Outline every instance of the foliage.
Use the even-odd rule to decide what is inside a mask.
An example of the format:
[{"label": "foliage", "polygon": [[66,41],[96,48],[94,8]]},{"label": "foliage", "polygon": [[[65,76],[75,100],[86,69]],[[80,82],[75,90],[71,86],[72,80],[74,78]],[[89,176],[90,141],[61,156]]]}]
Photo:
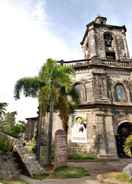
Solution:
[{"label": "foliage", "polygon": [[19,137],[20,133],[23,133],[25,130],[25,126],[23,122],[16,122],[16,117],[15,119],[16,112],[9,112],[5,113],[5,114],[3,118],[3,122],[2,120],[1,123],[0,127],[1,131],[10,135],[14,137]]},{"label": "foliage", "polygon": [[67,94],[64,90],[63,88],[63,92],[60,93],[62,93],[59,98],[58,102],[57,107],[59,110],[59,115],[62,121],[64,130],[65,130],[65,131],[67,135],[68,125],[69,116],[72,112],[73,114],[74,109],[78,106],[79,102],[79,97],[77,92],[74,87],[73,85]]},{"label": "foliage", "polygon": [[40,78],[36,77],[28,77],[30,78],[26,77],[28,78],[23,78],[17,81],[16,85],[15,86],[15,98],[18,99],[20,98],[20,92],[23,90],[24,95],[27,96],[36,97],[37,95],[38,90],[44,85],[42,81],[41,82]]},{"label": "foliage", "polygon": [[40,179],[38,180],[47,179],[51,179],[55,178],[59,179],[60,177],[60,179],[65,178],[80,178],[85,176],[89,176],[89,175],[88,171],[83,168],[79,167],[66,166],[63,166],[59,167],[53,170],[54,171],[41,176],[34,177],[34,179]]},{"label": "foliage", "polygon": [[[15,96],[18,100],[19,99],[21,91],[23,91],[25,96],[27,96],[38,97],[39,103],[39,111],[40,119],[38,127],[38,137],[41,136],[42,118],[48,111],[49,113],[49,117],[48,138],[48,152],[47,156],[49,157],[48,160],[52,159],[51,158],[51,152],[52,134],[53,118],[53,114],[56,110],[60,112],[60,116],[63,122],[63,126],[67,132],[67,124],[69,116],[69,115],[72,111],[75,105],[75,100],[77,96],[76,94],[75,96],[75,90],[73,90],[73,83],[71,77],[74,73],[73,68],[69,66],[65,65],[61,65],[57,63],[58,62],[52,59],[48,59],[47,61],[42,67],[37,77],[29,78],[23,78],[17,81],[15,87]],[[38,148],[40,147],[39,144],[39,138],[38,141]],[[70,99],[69,101],[69,97],[71,97]]]},{"label": "foliage", "polygon": [[65,166],[61,167],[59,167],[54,170],[54,172],[53,172],[51,177],[54,178],[78,178],[86,176],[90,176],[89,175],[88,171],[83,168],[79,167],[80,168],[75,167]]},{"label": "foliage", "polygon": [[124,182],[129,184],[130,183],[131,184],[132,182],[131,180],[130,182],[128,175],[126,173],[122,172],[112,172],[108,173],[105,173],[103,176],[111,181],[113,180],[116,181],[114,180],[118,181],[114,183],[120,182],[124,183]]},{"label": "foliage", "polygon": [[69,155],[69,159],[74,160],[96,160],[97,159],[96,155],[92,154],[82,153],[76,152],[74,153]]},{"label": "foliage", "polygon": [[5,153],[11,151],[11,144],[10,146],[9,141],[1,136],[0,137],[0,152]]},{"label": "foliage", "polygon": [[5,132],[14,137],[18,138],[22,132],[23,133],[25,130],[25,125],[23,124],[15,124],[10,130],[6,131]]},{"label": "foliage", "polygon": [[132,157],[132,135],[129,135],[126,140],[124,146],[124,151],[126,154],[127,155],[130,157]]},{"label": "foliage", "polygon": [[20,180],[16,180],[8,181],[2,180],[1,182],[0,180],[0,184],[28,184],[25,182]]},{"label": "foliage", "polygon": [[129,182],[129,177],[127,173],[121,172],[123,173],[119,173],[114,177],[119,181],[125,182],[125,181]]},{"label": "foliage", "polygon": [[15,118],[16,112],[9,112],[5,113],[5,114],[3,118],[3,121],[1,121],[1,131],[6,132],[10,131],[10,130],[15,124]]},{"label": "foliage", "polygon": [[3,118],[3,114],[4,115],[6,111],[7,103],[0,103],[0,120],[4,119]]}]

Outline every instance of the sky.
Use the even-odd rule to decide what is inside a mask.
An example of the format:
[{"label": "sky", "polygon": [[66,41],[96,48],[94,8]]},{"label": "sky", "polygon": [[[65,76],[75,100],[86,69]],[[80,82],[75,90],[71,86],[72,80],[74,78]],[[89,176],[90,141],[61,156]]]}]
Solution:
[{"label": "sky", "polygon": [[23,77],[33,76],[37,75],[42,65],[48,57],[59,60],[62,59],[66,60],[75,59],[83,59],[83,54],[80,45],[86,26],[90,21],[94,20],[96,16],[100,15],[108,17],[108,23],[116,25],[126,25],[128,31],[127,36],[130,55],[132,55],[132,22],[131,24],[132,16],[132,12],[131,10],[132,4],[131,0],[93,0],[0,0],[0,75],[0,102],[8,102],[8,111],[17,111],[17,118],[22,120],[27,117],[33,117],[37,115],[37,99],[27,98],[21,96],[21,99],[16,101],[14,98],[14,86],[17,80]]}]

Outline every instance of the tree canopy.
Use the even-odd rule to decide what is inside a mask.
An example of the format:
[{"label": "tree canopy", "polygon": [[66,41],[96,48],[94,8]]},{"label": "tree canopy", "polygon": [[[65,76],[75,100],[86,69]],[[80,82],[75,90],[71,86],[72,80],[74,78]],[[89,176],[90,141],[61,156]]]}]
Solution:
[{"label": "tree canopy", "polygon": [[24,95],[27,96],[37,97],[39,102],[39,109],[40,119],[38,129],[39,135],[41,131],[41,123],[42,125],[41,118],[43,115],[44,117],[46,113],[49,112],[49,118],[48,137],[48,146],[50,147],[48,152],[49,158],[50,161],[51,152],[52,132],[53,116],[53,112],[58,111],[59,111],[60,117],[62,120],[65,131],[67,131],[67,126],[69,115],[72,111],[78,102],[78,95],[75,90],[72,79],[74,74],[74,71],[72,67],[67,65],[62,65],[58,63],[55,60],[51,59],[47,59],[47,62],[43,64],[43,65],[38,75],[38,76],[28,78],[24,78],[20,79],[16,82],[15,89],[15,97],[19,100],[21,91],[23,91]]}]

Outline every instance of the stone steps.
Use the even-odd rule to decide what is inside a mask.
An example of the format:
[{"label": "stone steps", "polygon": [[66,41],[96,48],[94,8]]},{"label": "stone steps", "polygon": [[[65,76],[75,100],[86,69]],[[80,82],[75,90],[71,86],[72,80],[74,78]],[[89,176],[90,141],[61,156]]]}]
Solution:
[{"label": "stone steps", "polygon": [[31,177],[35,176],[39,176],[44,174],[45,172],[44,168],[42,167],[41,166],[37,160],[36,159],[35,155],[32,152],[32,154],[28,152],[28,151],[24,146],[22,141],[15,138],[4,133],[0,132],[1,137],[2,136],[9,141],[10,145],[12,145],[13,152],[16,152],[20,158],[22,163],[23,163],[26,168],[28,173]]},{"label": "stone steps", "polygon": [[13,145],[13,150],[20,156],[21,160],[24,164],[28,172],[31,177],[44,174],[45,172],[45,170],[44,170],[36,159],[34,154],[32,154],[28,153],[28,152],[21,142],[22,141],[18,141],[18,139],[15,143],[14,147]]}]

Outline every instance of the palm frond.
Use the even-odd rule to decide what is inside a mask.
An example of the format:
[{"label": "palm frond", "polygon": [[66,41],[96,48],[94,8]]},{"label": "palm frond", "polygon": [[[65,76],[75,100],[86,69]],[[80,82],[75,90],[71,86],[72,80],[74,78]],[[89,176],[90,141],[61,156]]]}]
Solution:
[{"label": "palm frond", "polygon": [[26,96],[36,97],[39,89],[44,85],[43,81],[42,81],[37,77],[31,77],[27,78],[23,78],[17,81],[15,86],[14,95],[15,93],[15,98],[18,99],[20,98],[20,94],[22,90],[24,94]]},{"label": "palm frond", "polygon": [[1,102],[0,105],[0,118],[2,114],[5,114],[7,105],[9,105],[5,102]]}]

